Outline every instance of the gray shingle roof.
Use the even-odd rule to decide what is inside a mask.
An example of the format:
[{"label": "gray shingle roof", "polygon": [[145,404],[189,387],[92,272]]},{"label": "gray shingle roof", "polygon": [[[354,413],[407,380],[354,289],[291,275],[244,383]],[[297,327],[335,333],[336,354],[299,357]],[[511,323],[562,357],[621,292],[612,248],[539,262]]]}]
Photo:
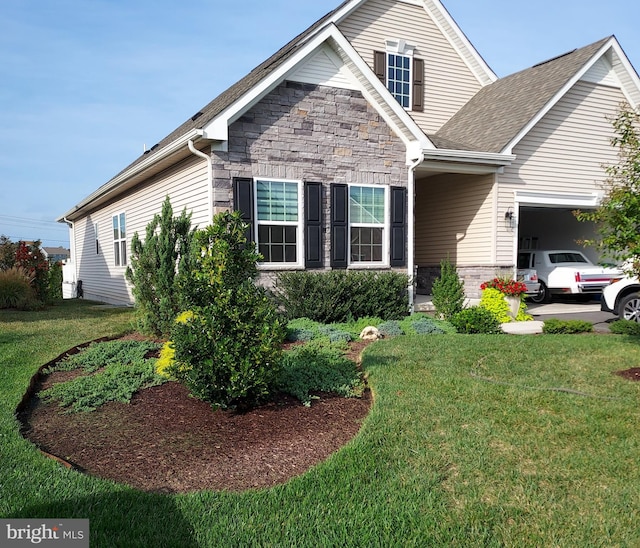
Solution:
[{"label": "gray shingle roof", "polygon": [[581,48],[501,79],[483,88],[431,138],[438,147],[447,148],[453,143],[457,143],[461,150],[470,150],[500,153],[522,130],[577,73],[611,37],[608,37],[588,46]]}]

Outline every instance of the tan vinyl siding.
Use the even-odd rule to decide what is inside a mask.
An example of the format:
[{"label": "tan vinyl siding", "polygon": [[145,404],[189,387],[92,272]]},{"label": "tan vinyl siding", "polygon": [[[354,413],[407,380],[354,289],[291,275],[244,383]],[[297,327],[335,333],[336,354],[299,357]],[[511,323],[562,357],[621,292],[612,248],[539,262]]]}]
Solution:
[{"label": "tan vinyl siding", "polygon": [[[135,231],[144,239],[146,227],[156,213],[160,213],[164,199],[170,195],[174,215],[179,215],[185,207],[192,213],[192,227],[198,226],[202,228],[208,224],[207,170],[204,160],[195,157],[183,161],[139,186],[125,196],[77,221],[74,232],[75,236],[78,278],[82,280],[86,298],[119,304],[133,302],[131,290],[124,276],[126,268],[115,266],[113,239],[112,217],[120,213],[126,213],[126,231],[128,263],[130,263],[131,239]],[[96,222],[99,227],[100,254],[96,254],[94,228]]]},{"label": "tan vinyl siding", "polygon": [[[604,166],[617,162],[617,151],[610,143],[613,132],[611,121],[624,98],[620,89],[581,81],[577,83],[528,134],[514,149],[517,159],[500,177],[499,205],[503,209],[514,205],[514,190],[575,194],[602,193],[602,184],[606,177]],[[498,241],[498,260],[512,260],[513,252],[512,234],[501,232]]]},{"label": "tan vinyl siding", "polygon": [[493,264],[492,255],[495,227],[493,209],[493,175],[480,176],[458,175],[440,175],[420,180],[416,184],[416,231],[415,240],[416,265],[421,266],[429,266],[438,265],[440,261],[448,256],[452,262],[459,266],[470,265],[486,265]]},{"label": "tan vinyl siding", "polygon": [[424,9],[425,8],[400,2],[391,2],[383,0],[370,0],[340,23],[339,27],[363,59],[373,68],[373,51],[385,51],[387,39],[402,39],[417,47],[413,55],[425,61],[425,112],[408,111],[425,133],[434,133],[480,89],[481,85],[454,48]]}]

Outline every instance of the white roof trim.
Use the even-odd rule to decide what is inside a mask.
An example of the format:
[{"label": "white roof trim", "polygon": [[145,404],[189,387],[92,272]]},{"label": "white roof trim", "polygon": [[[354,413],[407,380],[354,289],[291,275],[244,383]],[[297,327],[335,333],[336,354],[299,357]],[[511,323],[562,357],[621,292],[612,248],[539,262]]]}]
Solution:
[{"label": "white roof trim", "polygon": [[612,37],[611,47],[614,58],[610,60],[614,71],[622,85],[622,90],[630,105],[634,108],[640,107],[640,79],[636,71],[623,50],[616,38]]},{"label": "white roof trim", "polygon": [[498,80],[497,76],[491,69],[443,5],[439,0],[423,0],[424,8],[432,17],[435,23],[475,76],[480,84],[484,86],[488,85]]},{"label": "white roof trim", "polygon": [[546,206],[551,207],[593,208],[597,207],[600,203],[602,195],[598,193],[586,193],[582,194],[576,193],[566,193],[544,192],[521,190],[514,190],[515,202],[520,205]]},{"label": "white roof trim", "polygon": [[[219,141],[228,141],[228,126],[240,117],[289,76],[303,63],[327,43],[331,46],[335,44],[341,49],[359,73],[355,75],[360,84],[362,93],[385,120],[407,145],[417,139],[427,148],[434,147],[423,132],[415,122],[393,97],[334,24],[330,24],[306,42],[300,50],[240,98],[219,114],[203,128],[203,138]],[[380,100],[385,104],[380,106]]]},{"label": "white roof trim", "polygon": [[[616,55],[618,60],[614,60],[614,68],[623,85],[622,89],[625,96],[629,99],[632,106],[637,105],[640,98],[640,81],[638,77],[614,36],[608,40],[592,58],[587,62],[583,66],[569,81],[566,85],[557,92],[554,96],[505,147],[502,151],[505,154],[511,154],[513,149],[570,90],[594,65],[603,56],[611,49]],[[625,85],[624,80],[616,69],[617,62],[620,62],[628,74],[630,82]],[[637,89],[633,90],[629,89],[629,83],[630,83]],[[632,95],[636,95],[636,101],[632,100]]]}]

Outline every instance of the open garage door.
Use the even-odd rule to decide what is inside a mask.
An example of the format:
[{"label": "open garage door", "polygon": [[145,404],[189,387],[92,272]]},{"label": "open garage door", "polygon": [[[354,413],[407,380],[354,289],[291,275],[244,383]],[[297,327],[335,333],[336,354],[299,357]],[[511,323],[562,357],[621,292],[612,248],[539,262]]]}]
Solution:
[{"label": "open garage door", "polygon": [[598,196],[594,194],[584,195],[568,195],[544,193],[517,193],[516,198],[518,225],[517,243],[518,250],[529,249],[579,249],[591,260],[596,264],[600,261],[598,254],[594,249],[586,248],[579,242],[597,237],[595,223],[578,221],[573,213],[576,209],[587,210],[597,208]]},{"label": "open garage door", "polygon": [[597,237],[594,223],[577,221],[573,213],[574,209],[546,207],[535,207],[521,206],[519,212],[518,235],[518,249],[579,249],[591,260],[596,264],[599,260],[599,256],[595,250],[585,247],[579,242]]}]

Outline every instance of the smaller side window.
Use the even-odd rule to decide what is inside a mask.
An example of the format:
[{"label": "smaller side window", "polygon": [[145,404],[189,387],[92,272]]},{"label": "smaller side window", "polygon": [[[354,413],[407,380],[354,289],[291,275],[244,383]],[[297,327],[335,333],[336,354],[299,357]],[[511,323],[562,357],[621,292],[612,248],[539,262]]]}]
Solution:
[{"label": "smaller side window", "polygon": [[100,254],[99,233],[99,227],[98,222],[94,223],[94,228],[95,244],[96,254],[98,255]]},{"label": "smaller side window", "polygon": [[125,213],[121,213],[118,215],[113,215],[113,230],[114,252],[114,262],[116,266],[126,266],[127,262],[126,237],[126,217]]}]

